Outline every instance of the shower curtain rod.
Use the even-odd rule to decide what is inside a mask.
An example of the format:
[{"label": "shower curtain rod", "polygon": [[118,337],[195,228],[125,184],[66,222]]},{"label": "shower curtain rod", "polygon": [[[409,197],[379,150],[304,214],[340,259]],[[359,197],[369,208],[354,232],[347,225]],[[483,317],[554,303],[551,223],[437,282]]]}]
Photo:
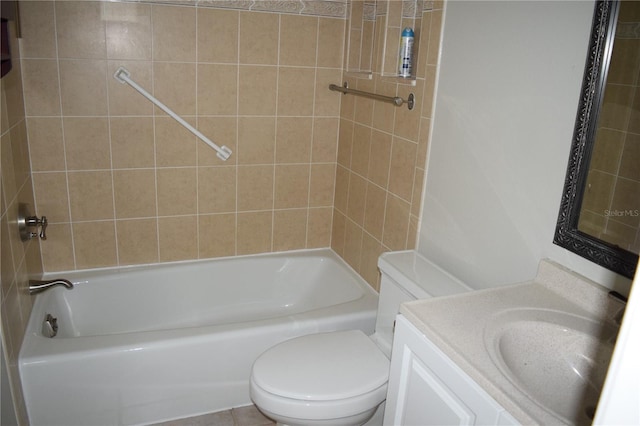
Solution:
[{"label": "shower curtain rod", "polygon": [[217,156],[221,159],[225,161],[229,158],[232,152],[228,147],[224,146],[221,147],[217,145],[165,105],[149,93],[143,88],[130,78],[130,72],[125,68],[121,66],[116,71],[114,74],[115,79],[122,84],[128,84],[147,99],[157,106],[196,136],[212,148],[217,151]]}]

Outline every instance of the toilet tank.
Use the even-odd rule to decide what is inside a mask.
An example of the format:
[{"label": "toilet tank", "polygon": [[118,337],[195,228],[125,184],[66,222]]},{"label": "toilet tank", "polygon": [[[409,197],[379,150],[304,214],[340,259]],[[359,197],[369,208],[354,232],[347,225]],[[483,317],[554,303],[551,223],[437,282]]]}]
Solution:
[{"label": "toilet tank", "polygon": [[401,303],[414,300],[450,295],[470,291],[471,288],[414,250],[390,252],[382,254],[377,262],[381,272],[381,282],[374,338],[376,342],[386,355],[390,355],[393,336],[394,323]]}]

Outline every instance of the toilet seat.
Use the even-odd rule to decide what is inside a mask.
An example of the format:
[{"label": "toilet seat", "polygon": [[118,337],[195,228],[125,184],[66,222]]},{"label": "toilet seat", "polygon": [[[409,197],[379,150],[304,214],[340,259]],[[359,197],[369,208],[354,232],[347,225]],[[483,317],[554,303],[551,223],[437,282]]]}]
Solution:
[{"label": "toilet seat", "polygon": [[329,411],[334,418],[347,417],[373,410],[385,400],[389,370],[389,361],[373,341],[359,329],[339,332],[321,333],[299,337],[279,344],[267,350],[254,363],[251,376],[251,394],[255,404],[269,413],[295,418],[317,419],[326,418]]}]

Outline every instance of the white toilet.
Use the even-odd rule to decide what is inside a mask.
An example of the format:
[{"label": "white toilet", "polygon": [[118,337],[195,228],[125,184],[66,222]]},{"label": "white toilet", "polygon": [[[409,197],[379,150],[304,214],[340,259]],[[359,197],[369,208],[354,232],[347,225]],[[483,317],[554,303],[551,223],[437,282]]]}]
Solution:
[{"label": "white toilet", "polygon": [[400,304],[406,301],[447,295],[469,291],[469,287],[414,251],[384,253],[379,259],[378,265],[382,273],[381,286],[374,335],[368,336],[358,330],[314,334],[291,339],[266,350],[255,362],[252,369],[250,385],[251,398],[260,411],[280,424],[293,426],[381,424],[386,396],[394,323]]}]

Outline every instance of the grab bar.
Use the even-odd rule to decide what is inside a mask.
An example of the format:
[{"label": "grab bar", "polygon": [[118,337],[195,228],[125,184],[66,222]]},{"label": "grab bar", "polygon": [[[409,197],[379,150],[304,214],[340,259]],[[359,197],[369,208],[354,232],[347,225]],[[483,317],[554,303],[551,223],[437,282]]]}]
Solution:
[{"label": "grab bar", "polygon": [[415,98],[413,93],[409,94],[407,101],[400,97],[393,97],[381,95],[349,88],[346,81],[342,87],[334,84],[329,84],[329,90],[341,92],[344,94],[351,94],[370,98],[381,101],[386,102],[392,103],[397,106],[402,106],[405,102],[408,106],[408,110],[412,110],[415,103]]},{"label": "grab bar", "polygon": [[224,146],[220,147],[213,142],[183,119],[161,102],[130,78],[130,72],[125,68],[121,66],[116,71],[114,74],[115,79],[122,84],[128,84],[146,98],[165,112],[192,133],[212,148],[217,151],[217,156],[221,159],[225,161],[229,158],[232,152],[228,147]]}]

